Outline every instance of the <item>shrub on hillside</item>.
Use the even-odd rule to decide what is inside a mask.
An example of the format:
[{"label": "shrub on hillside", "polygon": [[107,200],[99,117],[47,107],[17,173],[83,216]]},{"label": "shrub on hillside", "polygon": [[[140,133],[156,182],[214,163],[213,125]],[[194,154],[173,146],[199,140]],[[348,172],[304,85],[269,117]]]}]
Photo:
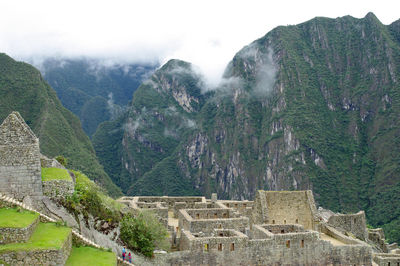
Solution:
[{"label": "shrub on hillside", "polygon": [[68,197],[61,203],[71,211],[75,213],[81,213],[87,217],[89,213],[95,217],[108,221],[110,223],[120,222],[121,217],[121,211],[122,205],[113,200],[107,196],[102,192],[101,188],[92,181],[85,175],[78,171],[72,171],[76,177],[76,181],[74,193],[69,197]]},{"label": "shrub on hillside", "polygon": [[68,159],[61,155],[57,156],[55,158],[59,163],[65,167],[67,166],[68,160]]},{"label": "shrub on hillside", "polygon": [[148,257],[152,257],[154,252],[155,248],[164,249],[168,249],[168,245],[169,246],[167,237],[168,235],[167,231],[163,225],[158,221],[154,213],[147,211],[142,211],[135,217],[130,214],[124,216],[120,224],[121,227],[120,232],[120,237],[127,247],[131,249],[139,252]]}]

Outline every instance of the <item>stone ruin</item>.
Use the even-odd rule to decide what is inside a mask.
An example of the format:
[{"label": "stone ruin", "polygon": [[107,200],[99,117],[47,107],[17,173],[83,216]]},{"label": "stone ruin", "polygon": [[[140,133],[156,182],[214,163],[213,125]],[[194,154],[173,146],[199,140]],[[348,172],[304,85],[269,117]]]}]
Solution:
[{"label": "stone ruin", "polygon": [[[144,210],[154,211],[170,233],[172,252],[155,257],[155,264],[162,265],[336,265],[377,265],[400,266],[400,250],[395,243],[389,245],[385,241],[382,229],[367,229],[365,215],[362,211],[355,214],[336,214],[329,211],[316,208],[312,191],[258,191],[254,201],[218,200],[216,194],[212,195],[211,200],[201,197],[157,197],[153,196],[123,197],[119,200],[136,212]],[[62,167],[56,162],[40,154],[39,141],[18,112],[12,112],[0,126],[0,193],[23,201],[28,197],[43,197],[43,189],[41,177],[41,167]]]},{"label": "stone ruin", "polygon": [[154,211],[168,230],[171,238],[171,252],[157,256],[155,264],[164,265],[386,265],[400,265],[400,250],[395,243],[390,245],[386,243],[381,229],[367,230],[366,225],[365,213],[361,212],[354,214],[336,214],[321,208],[317,209],[311,191],[258,191],[254,201],[217,200],[217,195],[213,194],[211,200],[201,197],[164,197],[149,196],[123,197],[118,200],[130,207],[135,211],[148,210]]},{"label": "stone ruin", "polygon": [[42,196],[41,166],[40,161],[39,139],[35,135],[18,112],[12,112],[3,122],[0,126],[0,193],[8,195],[20,200],[27,196]]},{"label": "stone ruin", "polygon": [[68,182],[58,180],[47,182],[43,184],[41,176],[41,167],[48,167],[65,168],[54,159],[50,159],[40,153],[39,140],[18,112],[14,111],[4,120],[0,126],[0,193],[28,203],[31,205],[39,201],[45,194],[51,197],[60,196],[65,196],[72,193],[74,185],[72,181]]}]

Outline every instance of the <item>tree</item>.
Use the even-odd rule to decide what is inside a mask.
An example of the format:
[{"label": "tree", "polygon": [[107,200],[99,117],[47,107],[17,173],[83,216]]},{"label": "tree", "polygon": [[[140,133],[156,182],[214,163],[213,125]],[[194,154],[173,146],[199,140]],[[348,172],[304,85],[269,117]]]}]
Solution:
[{"label": "tree", "polygon": [[120,238],[128,248],[139,252],[148,257],[152,257],[155,247],[159,248],[164,249],[168,248],[168,242],[167,238],[168,234],[165,228],[158,220],[154,213],[147,211],[142,211],[135,217],[130,214],[125,215],[121,221]]}]

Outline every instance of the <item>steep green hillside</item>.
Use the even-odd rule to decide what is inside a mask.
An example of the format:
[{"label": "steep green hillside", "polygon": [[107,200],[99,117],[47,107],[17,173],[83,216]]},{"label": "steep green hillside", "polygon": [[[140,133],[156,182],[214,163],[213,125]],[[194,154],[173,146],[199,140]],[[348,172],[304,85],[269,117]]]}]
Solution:
[{"label": "steep green hillside", "polygon": [[102,184],[112,195],[119,195],[121,192],[112,182],[99,163],[97,159],[91,143],[89,139],[83,131],[78,118],[62,106],[56,95],[55,91],[44,81],[39,71],[28,64],[16,61],[4,54],[0,54],[0,121],[4,120],[8,114],[15,110],[19,111],[28,124],[40,139],[40,144],[41,152],[49,157],[53,157],[57,155],[62,155],[68,158],[68,167],[81,170],[88,174],[91,178]]},{"label": "steep green hillside", "polygon": [[149,76],[156,66],[149,65],[119,64],[108,64],[99,60],[91,59],[62,59],[51,58],[44,61],[44,63],[40,66],[45,78],[56,91],[59,98],[64,106],[75,114],[80,118],[84,130],[90,137],[94,133],[98,125],[103,121],[107,121],[116,116],[121,112],[124,106],[128,105],[133,93],[145,78]]},{"label": "steep green hillside", "polygon": [[[175,70],[170,78],[153,79],[145,84],[135,93],[132,103],[133,111],[120,120],[117,142],[107,144],[119,152],[119,156],[109,155],[104,149],[101,158],[116,158],[120,167],[131,170],[125,173],[133,186],[127,191],[131,194],[189,194],[218,192],[220,197],[241,199],[252,198],[257,189],[280,190],[312,189],[319,205],[336,211],[351,212],[366,210],[368,222],[374,226],[381,226],[385,229],[389,239],[400,241],[400,174],[400,87],[399,83],[400,71],[400,21],[388,26],[384,25],[370,12],[365,18],[358,19],[348,16],[335,19],[317,18],[295,26],[279,27],[239,51],[228,65],[221,85],[205,97],[203,102],[195,112],[188,113],[196,126],[190,130],[183,130],[184,135],[174,140],[166,138],[152,138],[170,130],[171,123],[163,123],[163,112],[172,106],[178,110],[177,104],[185,101],[164,101],[177,95],[190,94],[189,87],[180,87],[170,81],[179,80]],[[145,132],[137,131],[145,124]],[[161,146],[165,139],[170,146]],[[170,90],[163,90],[161,85],[166,85]],[[115,178],[124,176],[116,172]],[[98,132],[107,137],[108,132]],[[110,127],[111,132],[116,132],[114,127]],[[179,87],[179,93],[174,92]]]},{"label": "steep green hillside", "polygon": [[[93,143],[101,162],[115,183],[125,192],[130,191],[130,193],[137,192],[144,189],[143,194],[151,193],[148,189],[148,179],[144,183],[137,181],[163,159],[172,154],[179,142],[185,137],[187,133],[195,129],[196,125],[193,119],[204,102],[205,96],[201,94],[200,88],[202,84],[200,78],[191,68],[191,64],[177,60],[171,60],[160,69],[138,88],[134,95],[131,106],[126,114],[117,120],[101,124],[93,138]],[[176,190],[175,196],[181,193],[188,194],[184,190]],[[185,185],[184,189],[190,189],[191,185]],[[151,183],[159,183],[155,178]],[[165,193],[170,194],[166,189]]]}]

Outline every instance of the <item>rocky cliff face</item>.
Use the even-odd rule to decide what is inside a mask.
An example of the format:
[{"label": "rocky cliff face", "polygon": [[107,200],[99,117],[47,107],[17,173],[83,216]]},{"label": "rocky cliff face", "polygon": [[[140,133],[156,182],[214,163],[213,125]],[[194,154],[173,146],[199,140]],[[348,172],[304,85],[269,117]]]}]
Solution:
[{"label": "rocky cliff face", "polygon": [[[227,67],[223,81],[219,87],[205,95],[201,94],[201,85],[196,86],[196,94],[191,90],[192,86],[180,86],[178,76],[171,75],[166,78],[157,74],[136,93],[133,100],[133,110],[126,119],[131,126],[122,130],[120,157],[132,180],[137,180],[128,192],[134,194],[172,194],[199,193],[208,195],[212,192],[218,192],[219,196],[225,198],[247,199],[253,197],[257,189],[278,190],[313,189],[318,204],[336,211],[349,211],[366,210],[369,222],[374,225],[385,225],[389,235],[395,238],[400,238],[395,228],[400,226],[400,211],[389,206],[399,205],[400,180],[397,174],[400,168],[399,136],[400,130],[398,118],[400,110],[399,85],[400,49],[398,21],[389,26],[382,25],[371,12],[363,19],[345,17],[336,19],[318,18],[295,26],[279,27],[239,51]],[[190,118],[196,125],[192,130],[178,130],[184,134],[163,134],[170,131],[170,122],[166,123],[164,112],[172,107],[180,110],[180,122]],[[137,128],[145,121],[147,132],[138,134]],[[160,138],[170,145],[161,145]],[[138,164],[140,160],[152,163]]]},{"label": "rocky cliff face", "polygon": [[[191,64],[177,60],[171,60],[156,72],[139,87],[133,98],[131,107],[124,117],[116,121],[103,124],[93,138],[94,144],[105,166],[113,176],[118,185],[125,191],[139,191],[143,187],[137,185],[143,175],[165,158],[171,155],[186,133],[196,128],[195,116],[204,103],[205,97],[200,90],[202,86],[201,77],[192,70]],[[109,141],[111,133],[117,131],[119,145],[110,159],[114,161],[118,158],[118,165],[110,165],[109,160],[110,153],[109,149],[105,149],[104,142]],[[109,131],[108,126],[114,129]]]}]

